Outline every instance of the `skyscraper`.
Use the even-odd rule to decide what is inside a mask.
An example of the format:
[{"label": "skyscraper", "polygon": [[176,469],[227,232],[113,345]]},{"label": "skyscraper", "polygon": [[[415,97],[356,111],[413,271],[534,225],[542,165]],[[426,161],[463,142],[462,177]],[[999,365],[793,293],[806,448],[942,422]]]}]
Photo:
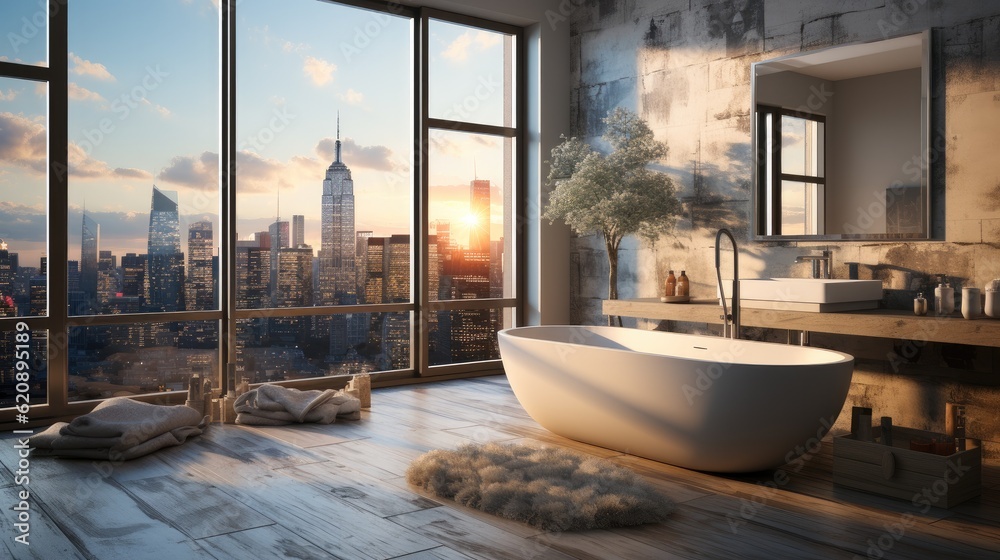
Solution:
[{"label": "skyscraper", "polygon": [[[280,250],[279,271],[275,293],[278,298],[276,304],[280,307],[308,307],[313,305],[313,283],[312,272],[313,250],[308,244],[295,248],[284,248]],[[275,317],[271,319],[270,332],[271,336],[290,346],[298,344],[306,334],[310,322],[308,318],[298,317]]]},{"label": "skyscraper", "polygon": [[321,234],[319,303],[323,305],[352,304],[356,302],[355,254],[355,203],[351,171],[342,161],[339,121],[338,116],[337,137],[335,145],[335,161],[328,167],[323,184],[321,211]]},{"label": "skyscraper", "polygon": [[296,247],[305,244],[304,235],[304,215],[293,215],[292,220],[292,226],[291,247]]},{"label": "skyscraper", "polygon": [[257,240],[247,240],[245,241],[237,241],[236,250],[236,261],[237,281],[236,292],[238,309],[257,309],[267,307],[270,302],[268,291],[269,263],[270,248],[262,248]]},{"label": "skyscraper", "polygon": [[119,280],[116,262],[116,258],[111,251],[100,250],[98,260],[97,297],[98,311],[104,313],[104,308],[108,303],[119,291]]},{"label": "skyscraper", "polygon": [[16,270],[13,264],[7,243],[0,239],[0,295],[9,296],[13,296],[13,286],[14,274]]},{"label": "skyscraper", "polygon": [[[366,274],[364,299],[366,303],[394,303],[410,301],[410,236],[406,234],[397,234],[389,237],[370,237],[366,238],[365,265]],[[406,313],[372,313],[370,338],[369,343],[381,345],[381,356],[379,364],[380,369],[401,369],[409,366],[409,353],[410,331],[409,319]]]},{"label": "skyscraper", "polygon": [[270,269],[269,284],[272,290],[271,299],[272,305],[279,306],[280,296],[277,289],[279,270],[279,258],[281,249],[289,248],[290,236],[288,221],[281,221],[277,218],[276,221],[269,226],[270,250]]},{"label": "skyscraper", "polygon": [[94,306],[97,299],[98,277],[99,263],[98,265],[100,225],[87,215],[84,210],[82,220],[80,275],[80,290],[89,305]]},{"label": "skyscraper", "polygon": [[212,223],[207,221],[194,222],[189,228],[188,244],[187,279],[185,286],[185,300],[187,310],[208,310],[213,308],[214,304],[213,254],[214,250]]},{"label": "skyscraper", "polygon": [[146,302],[151,309],[159,311],[174,311],[183,310],[184,256],[181,251],[177,195],[176,191],[162,191],[154,186],[152,192],[148,239],[146,283],[147,287]]},{"label": "skyscraper", "polygon": [[356,231],[355,266],[356,264],[355,273],[356,299],[358,303],[366,303],[365,288],[367,273],[367,259],[368,241],[373,235],[373,231],[370,230]]},{"label": "skyscraper", "polygon": [[138,255],[134,253],[128,253],[121,258],[122,276],[122,293],[124,297],[128,297],[139,298],[143,301],[145,291],[144,287],[145,283],[146,255]]},{"label": "skyscraper", "polygon": [[489,253],[490,229],[490,181],[475,179],[470,183],[470,209],[469,232],[469,250],[477,252]]}]

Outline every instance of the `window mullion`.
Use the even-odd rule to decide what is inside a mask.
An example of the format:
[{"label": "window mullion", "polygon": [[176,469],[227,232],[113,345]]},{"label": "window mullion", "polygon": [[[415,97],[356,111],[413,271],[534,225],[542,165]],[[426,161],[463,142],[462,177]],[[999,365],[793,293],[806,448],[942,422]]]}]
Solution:
[{"label": "window mullion", "polygon": [[68,271],[68,73],[68,4],[51,3],[49,17],[49,80],[48,191],[48,250],[47,289],[49,321],[48,340],[47,387],[50,410],[57,414],[66,408],[68,401],[68,333],[67,329],[68,309],[67,279]]},{"label": "window mullion", "polygon": [[221,191],[220,226],[222,233],[219,258],[221,270],[219,277],[220,302],[223,314],[219,336],[220,387],[226,388],[236,381],[228,379],[230,369],[225,365],[236,362],[236,295],[237,287],[235,246],[237,237],[236,205],[236,9],[238,2],[224,2],[220,8],[220,32],[221,36],[220,53],[220,155],[220,187]]},{"label": "window mullion", "polygon": [[429,365],[430,332],[424,326],[429,325],[431,320],[429,306],[431,296],[429,292],[428,225],[429,216],[428,203],[428,188],[429,174],[428,170],[429,142],[428,104],[429,84],[429,17],[427,9],[421,8],[418,13],[415,37],[414,78],[415,129],[419,135],[415,147],[414,199],[415,203],[413,256],[416,269],[412,276],[417,307],[414,316],[417,329],[411,329],[411,365],[419,375],[426,375]]}]

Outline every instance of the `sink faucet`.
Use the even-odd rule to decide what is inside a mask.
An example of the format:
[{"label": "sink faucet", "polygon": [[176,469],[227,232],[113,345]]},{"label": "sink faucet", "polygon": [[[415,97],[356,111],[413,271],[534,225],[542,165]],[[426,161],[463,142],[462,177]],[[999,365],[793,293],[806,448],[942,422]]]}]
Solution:
[{"label": "sink faucet", "polygon": [[818,279],[821,278],[830,279],[832,266],[832,254],[830,250],[825,250],[819,255],[803,255],[797,256],[795,262],[812,262],[812,278]]},{"label": "sink faucet", "polygon": [[[720,318],[723,320],[723,337],[736,339],[740,338],[740,312],[738,250],[736,242],[731,232],[725,228],[718,230],[715,242],[715,266],[717,274],[718,288],[720,294],[723,314]],[[733,274],[732,313],[728,311],[722,279],[720,264],[720,251],[721,239],[724,234],[728,237],[733,249]]]}]

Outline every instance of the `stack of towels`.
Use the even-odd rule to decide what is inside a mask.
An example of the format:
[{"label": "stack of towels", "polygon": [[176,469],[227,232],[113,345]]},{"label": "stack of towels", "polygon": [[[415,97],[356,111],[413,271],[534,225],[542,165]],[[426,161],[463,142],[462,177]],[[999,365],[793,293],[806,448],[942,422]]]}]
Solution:
[{"label": "stack of towels", "polygon": [[34,455],[123,461],[143,456],[165,447],[180,445],[189,438],[201,434],[207,425],[208,417],[187,406],[161,406],[138,401],[123,397],[116,397],[104,401],[95,407],[91,413],[76,418],[70,423],[60,422],[33,436],[29,440]]},{"label": "stack of towels", "polygon": [[338,417],[353,420],[360,419],[360,403],[359,399],[342,391],[326,390],[309,390],[305,391],[269,384],[264,384],[237,397],[234,403],[235,410],[238,414],[236,420],[237,424],[254,425],[281,425],[307,422],[325,424],[333,423]]}]

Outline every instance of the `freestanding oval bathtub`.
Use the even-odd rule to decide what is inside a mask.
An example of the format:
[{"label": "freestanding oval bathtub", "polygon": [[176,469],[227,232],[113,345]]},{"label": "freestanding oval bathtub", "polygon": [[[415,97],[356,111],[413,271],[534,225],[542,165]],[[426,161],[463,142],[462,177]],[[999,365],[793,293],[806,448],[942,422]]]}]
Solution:
[{"label": "freestanding oval bathtub", "polygon": [[544,428],[567,438],[687,468],[718,472],[747,472],[776,467],[800,455],[813,438],[822,437],[835,422],[845,401],[853,372],[853,356],[829,350],[726,338],[613,327],[575,326],[531,326],[499,331],[499,348],[509,383],[525,411]]}]

